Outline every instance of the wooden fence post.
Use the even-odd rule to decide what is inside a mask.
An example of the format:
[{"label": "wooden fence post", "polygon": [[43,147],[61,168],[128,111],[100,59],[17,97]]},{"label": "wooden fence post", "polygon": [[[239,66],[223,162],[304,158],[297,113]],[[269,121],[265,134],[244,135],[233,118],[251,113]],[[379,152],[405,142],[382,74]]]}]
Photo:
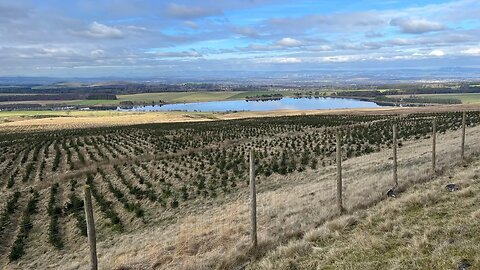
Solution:
[{"label": "wooden fence post", "polygon": [[98,268],[97,256],[96,247],[96,237],[94,221],[92,202],[90,188],[87,184],[84,189],[85,201],[84,199],[85,205],[85,210],[87,226],[87,231],[88,239],[90,250],[90,255],[91,269],[93,270],[97,270]]},{"label": "wooden fence post", "polygon": [[461,157],[463,161],[465,157],[465,139],[466,133],[465,129],[466,127],[466,112],[463,112],[462,119],[462,132],[461,149]]},{"label": "wooden fence post", "polygon": [[432,170],[434,174],[436,170],[436,118],[433,118],[432,125]]},{"label": "wooden fence post", "polygon": [[393,179],[396,187],[398,186],[398,182],[397,165],[397,125],[395,124],[393,124]]},{"label": "wooden fence post", "polygon": [[339,130],[337,130],[336,135],[336,153],[337,173],[337,207],[340,213],[344,212],[343,211],[342,192],[342,163],[341,158],[342,160],[341,147],[341,134]]},{"label": "wooden fence post", "polygon": [[255,172],[255,163],[254,165],[255,157],[255,153],[253,149],[250,152],[250,181],[251,213],[251,237],[253,248],[257,248],[258,243],[257,238],[257,230],[256,209],[256,193]]}]

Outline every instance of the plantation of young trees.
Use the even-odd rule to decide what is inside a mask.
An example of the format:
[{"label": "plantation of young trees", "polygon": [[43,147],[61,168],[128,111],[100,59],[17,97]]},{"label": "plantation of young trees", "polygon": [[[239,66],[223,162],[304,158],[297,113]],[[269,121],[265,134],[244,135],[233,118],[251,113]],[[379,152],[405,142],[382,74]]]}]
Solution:
[{"label": "plantation of young trees", "polygon": [[[343,139],[342,152],[345,159],[381,150],[392,146],[392,123],[397,123],[399,144],[405,141],[429,137],[431,132],[431,121],[434,116],[437,120],[437,131],[441,133],[461,128],[462,113],[458,112],[414,114],[401,116],[383,115],[326,115],[296,116],[193,123],[150,124],[132,126],[18,133],[0,133],[0,187],[2,194],[0,201],[0,255],[5,254],[10,261],[17,261],[27,254],[31,241],[43,241],[49,245],[48,250],[74,250],[76,241],[85,241],[86,231],[83,196],[83,185],[88,184],[91,188],[95,212],[99,214],[98,231],[116,234],[127,233],[140,227],[165,223],[172,219],[177,211],[224,197],[228,194],[245,192],[248,185],[248,155],[251,148],[256,150],[256,173],[263,183],[275,174],[286,175],[307,170],[321,170],[335,162],[335,131],[340,128]],[[480,123],[480,112],[468,112],[466,122],[469,127]]]}]

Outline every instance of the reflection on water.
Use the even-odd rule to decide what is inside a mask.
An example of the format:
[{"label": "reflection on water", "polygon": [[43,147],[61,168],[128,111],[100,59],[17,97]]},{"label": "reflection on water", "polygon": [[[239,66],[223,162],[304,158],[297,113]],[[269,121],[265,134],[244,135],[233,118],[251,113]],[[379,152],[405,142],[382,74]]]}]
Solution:
[{"label": "reflection on water", "polygon": [[357,108],[369,108],[380,107],[376,103],[372,102],[353,99],[335,98],[325,98],[284,98],[280,100],[256,101],[237,100],[229,101],[218,101],[204,102],[186,103],[159,105],[137,106],[129,108],[118,108],[118,110],[127,111],[188,111],[211,112],[242,111],[259,111],[282,110],[303,110],[326,109]]}]

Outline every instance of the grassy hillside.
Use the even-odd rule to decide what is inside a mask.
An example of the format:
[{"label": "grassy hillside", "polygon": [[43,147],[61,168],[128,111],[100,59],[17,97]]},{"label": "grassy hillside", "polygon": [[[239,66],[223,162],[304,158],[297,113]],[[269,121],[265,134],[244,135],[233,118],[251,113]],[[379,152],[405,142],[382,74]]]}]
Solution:
[{"label": "grassy hillside", "polygon": [[[38,130],[27,133],[12,131],[0,133],[0,146],[3,154],[0,160],[0,212],[1,222],[0,267],[8,269],[50,268],[85,269],[88,264],[88,250],[84,230],[84,218],[82,200],[84,183],[92,186],[100,265],[104,269],[234,269],[254,259],[259,260],[270,251],[293,240],[298,240],[338,215],[335,205],[335,129],[342,129],[344,169],[344,207],[350,213],[367,208],[382,200],[387,189],[392,186],[391,137],[391,123],[396,120],[399,128],[399,170],[400,188],[404,190],[419,182],[430,180],[431,118],[437,116],[438,128],[437,164],[440,169],[458,164],[461,112],[401,115],[398,119],[388,115],[304,115],[224,121],[116,126],[93,128]],[[248,173],[248,153],[251,148],[257,151],[259,250],[253,251],[249,248]],[[468,112],[467,117],[467,156],[480,152],[480,141],[473,135],[480,132],[480,112]],[[17,191],[21,193],[17,202],[13,204]]]},{"label": "grassy hillside", "polygon": [[[260,259],[270,250],[286,245],[269,254],[266,260],[248,266],[253,268],[262,267],[269,269],[303,269],[304,264],[289,263],[296,259],[298,255],[315,249],[309,246],[304,250],[300,248],[289,249],[287,242],[308,237],[325,224],[338,232],[345,224],[356,223],[363,215],[353,217],[346,216],[337,221],[329,221],[337,215],[335,204],[335,166],[327,166],[318,170],[310,170],[292,173],[287,176],[275,175],[268,179],[262,180],[259,185],[258,204],[259,249],[256,253],[249,250],[249,227],[248,194],[247,190],[238,198],[207,208],[201,213],[196,213],[181,219],[177,223],[158,230],[132,235],[131,238],[119,240],[116,247],[108,248],[105,252],[109,254],[117,254],[107,261],[119,268],[140,269],[155,265],[160,269],[233,269],[251,260]],[[344,162],[344,204],[348,213],[355,213],[383,201],[387,189],[392,186],[391,173],[391,150],[387,149],[382,151],[364,156],[349,159]],[[417,189],[416,183],[433,180],[430,169],[430,159],[431,139],[426,138],[413,141],[404,141],[399,153],[399,169],[400,189],[409,191]],[[445,133],[438,137],[438,165],[441,170],[440,175],[450,176],[448,168],[461,167],[458,161],[459,131]],[[476,127],[467,129],[468,138],[467,142],[469,155],[480,152],[480,141],[473,136],[480,128]],[[128,239],[143,239],[139,244],[128,244]],[[329,253],[327,244],[321,253]],[[281,257],[293,257],[282,261]],[[345,269],[363,269],[353,267]],[[438,190],[444,190],[442,185]],[[422,200],[417,204],[422,206]],[[275,252],[280,252],[278,257]]]},{"label": "grassy hillside", "polygon": [[[480,202],[480,160],[475,160],[457,168],[444,171],[442,176],[426,183],[414,185],[396,198],[380,202],[370,209],[358,211],[348,215],[344,215],[306,233],[301,240],[293,241],[270,252],[265,258],[251,266],[249,269],[458,269],[462,265],[470,265],[470,269],[480,269]],[[444,186],[449,183],[456,183],[461,189],[454,192],[448,192]]]}]

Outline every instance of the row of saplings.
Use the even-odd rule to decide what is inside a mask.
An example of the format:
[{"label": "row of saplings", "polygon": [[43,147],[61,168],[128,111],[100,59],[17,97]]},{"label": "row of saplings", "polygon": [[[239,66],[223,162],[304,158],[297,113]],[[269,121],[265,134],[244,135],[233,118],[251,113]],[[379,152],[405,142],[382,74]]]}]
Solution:
[{"label": "row of saplings", "polygon": [[[59,184],[55,183],[50,188],[50,195],[47,208],[47,212],[50,218],[48,233],[49,241],[55,248],[59,249],[63,248],[64,244],[62,240],[59,223],[59,219],[62,215],[72,213],[83,216],[78,224],[82,235],[86,236],[86,226],[83,209],[83,200],[79,199],[78,197],[70,196],[69,199],[63,210],[57,203],[57,198],[59,191]],[[33,226],[33,222],[32,215],[38,212],[39,193],[35,189],[30,189],[30,197],[24,210],[19,227],[19,230],[13,243],[8,257],[11,262],[19,259],[24,255],[26,243]],[[0,219],[0,236],[4,231],[5,229],[10,217],[18,207],[18,201],[21,195],[20,191],[16,191],[10,197],[7,202],[4,212],[2,212]]]},{"label": "row of saplings", "polygon": [[[50,218],[49,231],[49,240],[53,246],[59,249],[63,247],[59,226],[59,218],[65,214],[73,214],[77,222],[77,226],[82,235],[86,235],[86,225],[83,210],[83,201],[75,195],[76,180],[71,180],[71,191],[68,201],[63,210],[56,199],[59,191],[58,183],[51,186],[47,212]],[[301,151],[302,155],[298,157],[290,151],[282,151],[280,159],[275,161],[271,160],[271,164],[257,162],[258,172],[268,175],[273,172],[284,174],[309,166],[314,169],[317,167],[317,159],[312,156],[317,152]],[[17,260],[24,254],[25,244],[33,225],[31,216],[37,212],[38,192],[31,190],[31,195],[23,214],[16,238],[12,245],[9,257],[11,261]],[[107,200],[95,187],[93,175],[88,175],[86,183],[91,186],[92,194],[100,208],[115,230],[123,231],[124,226],[118,215],[113,209],[113,202]],[[162,197],[156,194],[149,183],[132,168],[131,171],[134,176],[140,179],[140,183],[146,185],[148,189],[141,189],[128,183],[120,170],[119,166],[114,167],[120,179],[127,187],[130,193],[139,199],[147,198],[153,201],[164,203],[165,196],[172,193],[163,191]],[[107,183],[109,190],[124,207],[127,211],[132,212],[138,217],[144,217],[144,211],[139,203],[130,203],[124,193],[119,189],[115,187],[102,170],[97,171]],[[422,119],[418,121],[407,121],[400,124],[406,132],[401,135],[405,137],[415,136],[427,134],[429,130],[428,125],[430,119]],[[5,209],[0,215],[0,237],[3,232],[10,217],[17,207],[20,192],[15,192],[8,200]],[[236,157],[230,168],[233,169],[239,165],[238,160],[239,155],[234,154],[228,155],[224,152],[214,158],[207,152],[207,159],[211,165],[218,164],[221,172],[230,163],[223,159]],[[459,119],[445,117],[439,124],[440,131],[459,128]],[[380,130],[379,126],[388,127],[388,122],[355,127],[352,132],[361,134],[369,128],[375,127],[374,130]],[[205,185],[206,180],[204,176],[200,174],[194,184],[198,190],[204,190],[206,186],[211,190],[216,185]],[[372,138],[383,142],[390,136],[389,132],[384,132]],[[468,125],[476,124],[479,120],[478,115],[468,115]],[[183,186],[180,190],[181,197],[185,200],[189,198],[187,186]],[[228,176],[222,174],[220,184],[226,186]],[[269,156],[268,152],[262,153],[260,150],[259,155],[260,160]],[[171,203],[172,208],[178,207],[178,202],[175,198]],[[39,151],[37,146],[33,151],[37,156]],[[368,131],[360,137],[367,138]],[[27,165],[26,174],[28,175],[30,170]],[[57,142],[54,147],[58,149]],[[349,134],[344,136],[349,139]],[[213,189],[211,194],[215,194]]]},{"label": "row of saplings", "polygon": [[[231,121],[210,123],[195,123],[195,125],[186,123],[165,125],[149,125],[151,130],[145,130],[154,133],[153,140],[158,146],[158,150],[176,152],[192,145],[203,146],[227,140],[232,140],[247,139],[264,136],[269,137],[274,136],[278,134],[292,132],[301,132],[306,128],[328,127],[348,125],[386,118],[386,116],[292,116],[288,117],[283,117],[257,120],[253,119]],[[168,127],[175,131],[168,133]],[[163,130],[156,130],[161,127]]]},{"label": "row of saplings", "polygon": [[14,261],[19,259],[20,257],[24,255],[25,251],[25,246],[27,242],[28,237],[33,227],[33,223],[32,216],[33,214],[37,213],[37,206],[39,199],[39,195],[37,191],[31,189],[30,191],[31,195],[26,207],[24,210],[21,221],[19,226],[20,228],[12,245],[11,250],[8,257],[10,261]]},{"label": "row of saplings", "polygon": [[[74,194],[76,183],[73,179],[71,193],[68,200],[63,209],[58,204],[57,198],[59,191],[59,184],[55,183],[50,188],[50,195],[47,208],[47,212],[50,218],[48,233],[49,241],[55,248],[59,249],[63,248],[64,244],[62,240],[59,223],[59,218],[65,215],[73,214],[77,221],[77,226],[81,235],[86,236],[86,224],[84,214],[84,202]],[[9,260],[13,261],[17,260],[24,255],[26,242],[33,225],[31,216],[38,211],[37,206],[39,199],[39,195],[37,191],[30,189],[31,196],[23,213],[21,222],[19,226],[19,231],[14,242],[13,242],[9,256]],[[5,229],[10,217],[18,207],[18,203],[21,193],[17,190],[8,200],[4,211],[0,217],[0,236]]]},{"label": "row of saplings", "polygon": [[[373,117],[369,118],[339,117],[329,116],[330,118],[314,116],[307,122],[312,126],[327,123],[331,125],[340,124],[339,119],[348,123],[365,123],[365,125],[357,125],[349,129],[349,134],[346,138],[347,148],[346,152],[348,157],[375,151],[369,146],[384,143],[390,144],[391,130],[391,118]],[[413,115],[401,120],[399,124],[399,139],[412,137],[419,138],[428,134],[431,128],[429,124],[431,117],[436,116],[438,120],[438,132],[444,132],[448,129],[455,129],[459,127],[461,122],[461,114],[457,113],[443,113],[445,114]],[[214,128],[202,127],[174,130],[178,135],[167,138],[157,138],[164,142],[168,142],[173,145],[178,144],[178,140],[184,139],[181,135],[185,133],[193,133],[190,139],[199,140],[204,140],[203,136],[194,136],[208,132],[214,138],[213,134],[222,134],[221,139],[225,139],[226,129],[220,127],[229,126],[218,122]],[[24,152],[21,164],[26,162],[30,152],[33,150],[33,159],[25,167],[25,173],[21,176],[24,182],[28,181],[36,170],[35,165],[42,144],[45,148],[44,158],[48,158],[48,150],[53,140],[38,143],[35,147],[27,147]],[[93,145],[99,156],[105,157],[98,145],[100,144],[111,153],[112,157],[116,157],[115,152],[120,153],[124,152],[118,146],[119,133],[114,136],[111,134],[106,136],[107,140],[84,140],[89,145]],[[67,162],[71,170],[74,168],[71,150],[66,143],[67,139],[55,140],[54,148],[55,154],[51,170],[56,171],[60,164],[62,153],[60,149],[60,144],[67,155]],[[77,154],[80,163],[84,165],[85,159],[80,148],[86,145],[77,138],[71,138],[69,144]],[[470,112],[467,116],[467,125],[477,124],[479,120],[478,113]],[[265,168],[266,175],[285,172],[285,168],[278,169],[273,161],[271,168]],[[20,171],[14,169],[6,186],[10,188],[14,185],[14,179]],[[280,120],[272,120],[282,127],[299,127],[299,123],[290,126],[282,124]],[[255,133],[255,129],[250,128],[240,125],[241,129],[249,133]],[[147,132],[141,136],[141,131],[135,136],[145,137],[140,141],[147,141],[150,137]],[[44,159],[40,169],[40,178],[43,179],[43,172],[46,164]],[[96,157],[88,147],[87,152],[93,161]],[[312,144],[312,136],[305,136],[306,142]],[[334,148],[329,146],[327,155],[332,153]],[[293,118],[284,118],[283,121],[290,123]],[[372,123],[366,123],[366,120],[382,120]],[[356,144],[356,148],[349,147],[353,140]],[[258,125],[272,127],[271,123]],[[182,144],[172,148],[180,150]],[[317,167],[314,160],[311,167]],[[318,144],[315,151],[318,156]],[[138,153],[135,142],[133,146]],[[297,169],[301,170],[305,167],[301,166]],[[259,135],[265,133],[258,131]],[[182,147],[192,146],[187,144]]]},{"label": "row of saplings", "polygon": [[[349,157],[380,150],[379,145],[384,145],[391,146],[391,121],[383,121],[371,124],[357,126],[351,131],[345,131],[344,136],[346,145],[342,146],[346,149],[345,154]],[[267,160],[264,159],[269,155],[260,151],[258,158],[261,161],[257,163],[257,173],[268,176],[273,173],[286,174],[295,171],[303,171],[308,164],[312,169],[316,169],[318,164],[317,160],[309,150],[300,151],[301,156],[297,156],[299,151],[283,151],[278,160],[277,157],[271,157]],[[414,135],[415,139],[424,136],[428,136],[431,131],[431,118],[426,117],[415,121],[399,122],[402,132],[400,137],[407,139]],[[447,117],[440,118],[437,130],[442,133],[450,129],[456,129],[460,127],[461,121],[458,113],[452,114]],[[220,170],[225,169],[225,164],[230,163],[227,159],[234,155],[229,155],[219,152],[213,155],[207,151],[205,158],[210,161],[210,165],[217,164]],[[472,125],[478,122],[479,118],[474,113],[467,115],[467,124]],[[204,186],[203,181],[194,181],[193,183],[200,191]],[[331,147],[328,147],[328,156],[333,156],[335,147],[332,142]],[[225,185],[228,181],[224,181],[227,177],[224,175],[220,184]],[[332,163],[324,160],[323,159],[322,164],[324,166]],[[320,152],[325,153],[322,151],[313,151],[317,156]],[[234,175],[243,176],[242,172],[238,175],[238,170]],[[362,143],[357,142],[361,137],[364,142]],[[215,197],[215,192],[210,193]],[[324,150],[323,146],[319,150]],[[399,146],[403,145],[400,141]],[[375,144],[373,147],[369,144]],[[359,136],[356,134],[364,134]],[[198,169],[195,165],[194,169]]]}]

